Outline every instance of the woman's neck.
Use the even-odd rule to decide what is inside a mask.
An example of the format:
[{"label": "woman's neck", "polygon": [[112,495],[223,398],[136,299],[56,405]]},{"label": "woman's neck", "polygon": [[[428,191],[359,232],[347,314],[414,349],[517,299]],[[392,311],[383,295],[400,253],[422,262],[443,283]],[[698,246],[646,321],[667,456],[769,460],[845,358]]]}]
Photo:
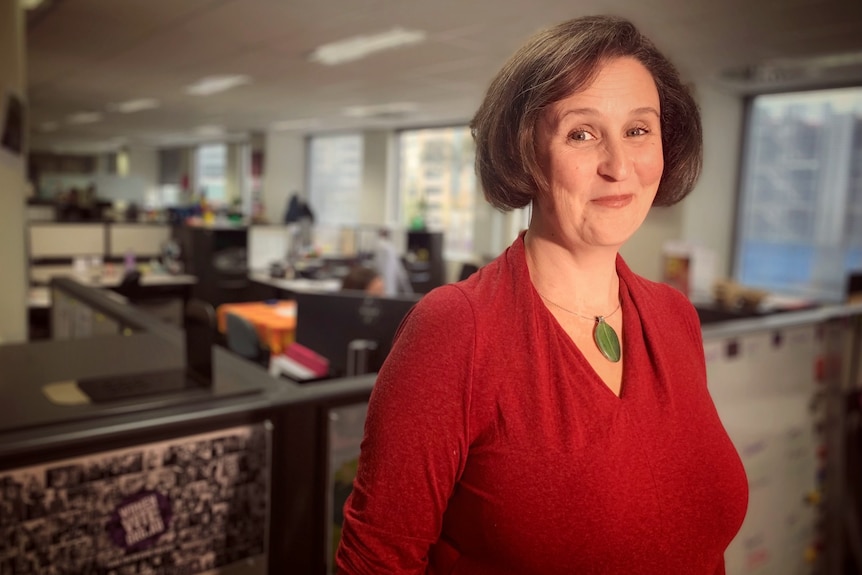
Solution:
[{"label": "woman's neck", "polygon": [[568,245],[563,239],[552,234],[543,234],[530,227],[524,238],[527,265],[533,285],[540,295],[558,305],[586,316],[603,315],[610,313],[619,303],[619,280],[616,270],[616,250],[612,248]]}]

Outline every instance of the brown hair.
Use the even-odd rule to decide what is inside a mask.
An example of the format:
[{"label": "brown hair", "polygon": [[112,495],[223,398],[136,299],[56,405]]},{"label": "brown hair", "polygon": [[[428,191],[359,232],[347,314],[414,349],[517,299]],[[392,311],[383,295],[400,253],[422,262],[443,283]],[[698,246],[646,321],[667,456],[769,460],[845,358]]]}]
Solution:
[{"label": "brown hair", "polygon": [[344,276],[342,284],[342,290],[365,290],[375,278],[380,276],[375,270],[360,264],[356,264],[350,268],[349,272]]},{"label": "brown hair", "polygon": [[504,211],[523,207],[530,203],[538,192],[547,190],[547,181],[537,160],[535,145],[537,126],[546,107],[586,88],[596,76],[602,63],[617,57],[634,57],[651,73],[659,93],[664,169],[653,205],[671,205],[681,200],[691,191],[700,174],[702,163],[702,131],[699,110],[687,86],[683,84],[676,69],[659,50],[626,19],[607,16],[593,16],[570,20],[536,34],[511,57],[493,80],[482,103],[470,124],[476,147],[476,169],[488,202]]}]

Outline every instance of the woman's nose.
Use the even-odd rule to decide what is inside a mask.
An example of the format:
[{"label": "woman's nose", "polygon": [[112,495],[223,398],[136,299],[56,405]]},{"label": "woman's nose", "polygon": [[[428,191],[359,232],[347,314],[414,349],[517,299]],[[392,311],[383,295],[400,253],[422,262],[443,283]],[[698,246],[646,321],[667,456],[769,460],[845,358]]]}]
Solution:
[{"label": "woman's nose", "polygon": [[604,142],[604,148],[599,163],[598,170],[600,175],[606,178],[615,181],[625,180],[630,175],[630,162],[623,144],[619,141],[612,138],[606,138]]}]

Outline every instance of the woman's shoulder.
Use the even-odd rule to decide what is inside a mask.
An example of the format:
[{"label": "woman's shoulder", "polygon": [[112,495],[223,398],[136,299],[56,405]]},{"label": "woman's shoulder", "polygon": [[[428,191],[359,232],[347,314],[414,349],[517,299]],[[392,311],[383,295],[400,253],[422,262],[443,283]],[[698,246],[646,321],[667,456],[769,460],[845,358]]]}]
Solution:
[{"label": "woman's shoulder", "polygon": [[688,297],[676,288],[665,283],[650,280],[633,272],[623,264],[624,269],[619,267],[621,274],[633,298],[639,302],[638,306],[642,313],[646,311],[654,311],[658,322],[662,318],[676,318],[683,317],[688,319],[693,328],[699,329],[699,320],[695,309]]},{"label": "woman's shoulder", "polygon": [[618,274],[632,293],[644,297],[648,297],[660,303],[667,305],[692,307],[690,301],[682,292],[667,284],[651,280],[631,270],[621,255],[617,255],[617,270]]},{"label": "woman's shoulder", "polygon": [[427,305],[449,309],[453,307],[469,306],[478,312],[488,307],[501,304],[505,305],[510,298],[507,294],[511,293],[517,282],[516,273],[512,270],[505,253],[479,267],[468,278],[437,287],[421,299],[428,299]]},{"label": "woman's shoulder", "polygon": [[636,274],[632,274],[632,278],[628,282],[632,288],[643,294],[651,297],[666,305],[688,307],[692,307],[690,300],[679,290],[665,283],[653,281]]},{"label": "woman's shoulder", "polygon": [[426,320],[437,318],[445,319],[455,315],[462,316],[471,310],[471,303],[463,290],[455,284],[446,284],[433,289],[421,297],[411,311],[411,315],[420,317]]}]

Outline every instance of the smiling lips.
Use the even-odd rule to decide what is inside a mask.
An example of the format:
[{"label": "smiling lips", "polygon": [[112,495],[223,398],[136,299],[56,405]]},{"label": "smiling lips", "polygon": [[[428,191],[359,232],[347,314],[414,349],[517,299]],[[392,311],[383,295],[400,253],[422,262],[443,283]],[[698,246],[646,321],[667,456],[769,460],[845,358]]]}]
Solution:
[{"label": "smiling lips", "polygon": [[633,200],[634,196],[631,194],[622,194],[618,195],[611,195],[599,197],[591,200],[591,202],[600,206],[610,208],[621,208],[630,204]]}]

